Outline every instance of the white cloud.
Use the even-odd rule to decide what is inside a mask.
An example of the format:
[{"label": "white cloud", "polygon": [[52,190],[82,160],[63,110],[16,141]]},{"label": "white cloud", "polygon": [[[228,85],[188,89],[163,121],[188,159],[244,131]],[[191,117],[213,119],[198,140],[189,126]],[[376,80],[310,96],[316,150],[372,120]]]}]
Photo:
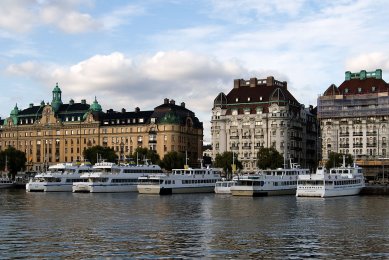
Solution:
[{"label": "white cloud", "polygon": [[28,0],[2,0],[0,7],[0,29],[6,30],[4,31],[21,33],[30,30],[35,24],[36,18],[33,14],[29,9],[34,5],[34,1]]},{"label": "white cloud", "polygon": [[[209,112],[212,107],[213,100],[220,91],[228,92],[231,88],[233,80],[236,75],[249,74],[247,70],[232,61],[222,61],[196,53],[180,51],[173,51],[169,52],[159,52],[152,56],[144,56],[132,59],[119,52],[112,53],[108,55],[96,55],[74,65],[66,66],[60,66],[52,64],[41,64],[32,61],[11,65],[6,69],[9,74],[28,77],[37,81],[47,87],[47,92],[51,91],[53,85],[58,82],[63,92],[63,97],[73,98],[77,100],[85,98],[89,100],[96,96],[105,109],[112,108],[116,110],[123,108],[130,110],[138,106],[142,109],[152,109],[163,102],[164,97],[174,99],[178,103],[185,102],[188,108],[195,112],[202,122],[206,122],[210,120]],[[209,128],[204,132],[208,136]]]},{"label": "white cloud", "polygon": [[356,57],[354,57],[346,61],[346,69],[353,72],[359,72],[360,70],[373,71],[377,69],[381,69],[387,72],[389,72],[389,54],[387,53],[377,52],[374,52],[370,53],[365,53],[360,55]]},{"label": "white cloud", "polygon": [[144,14],[144,10],[141,6],[131,5],[123,6],[112,11],[107,10],[106,14],[101,16],[94,15],[90,12],[80,11],[82,9],[93,11],[94,6],[94,2],[90,0],[55,0],[51,1],[29,0],[3,0],[0,6],[0,28],[9,33],[23,33],[31,31],[35,27],[46,25],[53,26],[64,32],[73,34],[105,29],[110,29],[128,23],[130,17],[137,15]]}]

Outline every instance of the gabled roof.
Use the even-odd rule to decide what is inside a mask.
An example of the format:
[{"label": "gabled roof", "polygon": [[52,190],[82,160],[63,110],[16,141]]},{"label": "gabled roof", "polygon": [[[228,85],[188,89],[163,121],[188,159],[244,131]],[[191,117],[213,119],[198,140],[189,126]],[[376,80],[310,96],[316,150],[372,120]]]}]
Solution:
[{"label": "gabled roof", "polygon": [[339,90],[336,86],[335,84],[331,84],[324,93],[324,96],[329,96],[338,95],[340,94]]}]

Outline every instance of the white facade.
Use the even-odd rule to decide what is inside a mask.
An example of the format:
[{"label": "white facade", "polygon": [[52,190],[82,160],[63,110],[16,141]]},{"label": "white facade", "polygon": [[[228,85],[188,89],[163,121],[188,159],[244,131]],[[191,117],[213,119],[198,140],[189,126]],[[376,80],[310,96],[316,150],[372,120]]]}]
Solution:
[{"label": "white facade", "polygon": [[[305,167],[313,167],[317,159],[317,126],[315,116],[296,101],[287,90],[286,83],[277,81],[271,76],[266,79],[259,80],[254,77],[248,81],[240,80],[234,80],[234,89],[227,95],[221,92],[215,100],[212,112],[212,156],[214,160],[216,155],[227,151],[235,153],[243,165],[243,171],[250,172],[256,171],[257,153],[261,147],[269,148],[274,146],[285,158],[291,158]],[[307,160],[307,151],[313,157]],[[306,141],[312,139],[310,143]]]}]

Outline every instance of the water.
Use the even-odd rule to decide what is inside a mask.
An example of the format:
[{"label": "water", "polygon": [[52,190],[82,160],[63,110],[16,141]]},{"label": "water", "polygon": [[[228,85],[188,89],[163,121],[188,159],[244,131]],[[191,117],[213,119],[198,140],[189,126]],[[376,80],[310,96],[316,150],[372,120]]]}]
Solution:
[{"label": "water", "polygon": [[337,259],[349,259],[372,258],[389,259],[389,197],[379,196],[355,196],[324,199],[298,198],[291,196],[252,198],[210,194],[200,194],[164,196],[142,195],[135,193],[107,194],[39,193],[27,193],[23,190],[0,190],[0,259],[99,259],[103,258],[118,259],[140,258],[144,259],[179,258],[245,259],[249,258],[294,259],[306,258]]}]

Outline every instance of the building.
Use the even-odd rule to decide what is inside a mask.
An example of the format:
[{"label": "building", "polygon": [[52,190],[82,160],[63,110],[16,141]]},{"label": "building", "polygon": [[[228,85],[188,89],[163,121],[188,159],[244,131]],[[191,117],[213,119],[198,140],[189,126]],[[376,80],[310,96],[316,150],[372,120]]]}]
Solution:
[{"label": "building", "polygon": [[47,103],[43,102],[38,105],[30,104],[28,108],[20,109],[16,105],[8,117],[1,121],[0,138],[0,151],[12,146],[26,153],[28,164],[28,169],[39,171],[49,164],[74,161],[82,158],[83,151],[88,148],[97,145],[105,146],[113,148],[121,158],[134,152],[137,147],[144,147],[156,151],[162,159],[165,154],[171,151],[186,152],[189,159],[189,164],[195,164],[202,155],[203,125],[192,111],[188,110],[183,103],[176,105],[174,100],[165,99],[164,103],[149,111],[142,111],[137,107],[134,111],[128,112],[124,109],[118,112],[110,109],[104,113],[96,98],[91,105],[82,99],[80,104],[71,99],[67,105],[62,102],[62,92],[57,83],[52,93],[52,101]]},{"label": "building", "polygon": [[245,171],[250,172],[256,171],[257,153],[261,147],[269,148],[274,147],[287,159],[291,158],[303,166],[314,169],[318,160],[318,126],[316,118],[316,110],[311,107],[306,108],[298,102],[288,90],[286,82],[277,81],[271,76],[264,79],[252,78],[248,80],[238,79],[234,80],[234,88],[226,95],[222,92],[215,98],[212,113],[211,126],[212,142],[212,155],[213,159],[220,153],[227,151],[235,152],[242,163]]},{"label": "building", "polygon": [[363,70],[358,73],[345,72],[345,81],[338,87],[333,84],[318,98],[318,117],[320,121],[322,136],[322,152],[324,161],[328,160],[328,156],[330,152],[334,152],[353,155],[355,161],[364,168],[366,177],[371,178],[377,177],[377,174],[382,173],[385,167],[389,166],[388,154],[389,126],[389,84],[382,79],[382,70],[378,69],[369,73]]}]

